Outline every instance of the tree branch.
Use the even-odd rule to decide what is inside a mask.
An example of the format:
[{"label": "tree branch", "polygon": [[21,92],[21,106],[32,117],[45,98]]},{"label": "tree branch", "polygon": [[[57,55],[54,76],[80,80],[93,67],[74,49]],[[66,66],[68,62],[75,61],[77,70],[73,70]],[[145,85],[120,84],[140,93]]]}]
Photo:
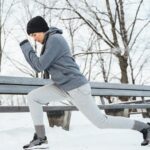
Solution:
[{"label": "tree branch", "polygon": [[133,23],[131,31],[129,37],[128,44],[128,46],[132,38],[133,33],[137,19],[138,14],[140,9],[143,2],[143,0],[141,0],[137,9]]}]

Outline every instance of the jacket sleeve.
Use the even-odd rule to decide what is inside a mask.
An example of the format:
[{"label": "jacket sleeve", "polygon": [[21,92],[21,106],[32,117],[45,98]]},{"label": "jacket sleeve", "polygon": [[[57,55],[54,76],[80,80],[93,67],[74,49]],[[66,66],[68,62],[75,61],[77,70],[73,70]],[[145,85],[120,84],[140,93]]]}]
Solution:
[{"label": "jacket sleeve", "polygon": [[39,57],[36,54],[28,40],[24,41],[25,42],[20,43],[20,46],[25,57],[27,61],[35,71],[40,72],[41,72],[45,70],[50,67],[50,66],[53,62],[59,55],[61,47],[61,43],[58,37],[57,36],[53,36],[53,38],[48,39],[46,43],[45,50],[44,54]]}]

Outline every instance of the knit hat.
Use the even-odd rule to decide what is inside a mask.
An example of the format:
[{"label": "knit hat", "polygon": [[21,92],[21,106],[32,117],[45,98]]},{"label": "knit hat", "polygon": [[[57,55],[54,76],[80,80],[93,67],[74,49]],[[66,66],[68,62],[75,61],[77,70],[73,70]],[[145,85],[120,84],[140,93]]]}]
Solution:
[{"label": "knit hat", "polygon": [[40,16],[37,16],[33,18],[27,23],[27,33],[29,34],[39,32],[45,32],[49,30],[49,28],[46,21],[44,20],[45,19]]}]

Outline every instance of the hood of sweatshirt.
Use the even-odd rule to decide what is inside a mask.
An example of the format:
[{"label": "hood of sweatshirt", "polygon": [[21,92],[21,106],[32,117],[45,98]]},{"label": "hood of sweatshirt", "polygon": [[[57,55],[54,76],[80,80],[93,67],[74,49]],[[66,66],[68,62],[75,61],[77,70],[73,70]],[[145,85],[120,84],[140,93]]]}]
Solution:
[{"label": "hood of sweatshirt", "polygon": [[46,34],[50,34],[48,35],[53,34],[57,33],[62,34],[64,32],[62,30],[55,27],[50,27],[48,31],[47,30]]},{"label": "hood of sweatshirt", "polygon": [[64,32],[62,30],[55,27],[50,27],[49,29],[45,34],[44,40],[42,44],[44,44],[47,40],[48,36],[52,35],[53,34],[62,34]]}]

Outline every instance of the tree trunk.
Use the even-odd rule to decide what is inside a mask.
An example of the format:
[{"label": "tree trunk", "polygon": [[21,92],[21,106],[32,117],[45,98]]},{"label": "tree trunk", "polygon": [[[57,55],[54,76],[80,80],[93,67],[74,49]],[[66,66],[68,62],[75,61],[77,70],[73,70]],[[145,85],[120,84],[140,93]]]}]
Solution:
[{"label": "tree trunk", "polygon": [[[1,22],[1,11],[0,14],[0,73],[1,71],[1,64],[2,52],[2,46],[1,43],[2,45],[1,40],[1,36],[2,32],[1,27],[2,29]],[[1,7],[1,1],[0,3],[0,9]]]},{"label": "tree trunk", "polygon": [[1,71],[1,64],[2,56],[2,52],[1,39],[1,26],[0,28],[0,73]]},{"label": "tree trunk", "polygon": [[123,57],[125,56],[120,56],[119,59],[119,64],[121,72],[121,80],[120,78],[121,83],[128,83],[128,79],[127,70],[128,65],[127,58]]},{"label": "tree trunk", "polygon": [[[118,58],[119,60],[119,64],[121,72],[121,80],[120,78],[121,83],[129,84],[128,83],[128,76],[127,72],[128,62],[127,63],[128,59],[127,58],[123,56],[119,56]],[[120,97],[118,98],[122,101],[128,101],[128,98],[130,97]]]}]

